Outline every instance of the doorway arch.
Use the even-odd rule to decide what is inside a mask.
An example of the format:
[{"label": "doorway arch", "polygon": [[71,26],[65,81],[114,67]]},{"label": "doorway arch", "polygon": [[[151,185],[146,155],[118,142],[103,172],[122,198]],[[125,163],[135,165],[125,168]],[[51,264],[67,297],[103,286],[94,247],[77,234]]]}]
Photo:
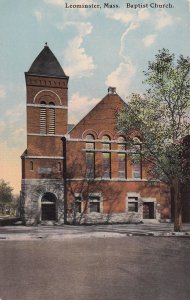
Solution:
[{"label": "doorway arch", "polygon": [[44,221],[56,221],[56,197],[53,193],[47,192],[42,196],[41,203],[41,220]]}]

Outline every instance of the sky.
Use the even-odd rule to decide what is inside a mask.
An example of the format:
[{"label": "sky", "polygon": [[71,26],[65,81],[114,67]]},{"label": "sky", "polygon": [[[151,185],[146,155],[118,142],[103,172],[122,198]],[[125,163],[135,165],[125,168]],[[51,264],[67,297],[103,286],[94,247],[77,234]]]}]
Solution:
[{"label": "sky", "polygon": [[[69,79],[69,123],[76,123],[97,103],[106,95],[108,86],[113,86],[117,88],[117,93],[125,100],[132,92],[143,93],[145,89],[143,71],[147,69],[148,62],[153,60],[159,49],[167,48],[178,57],[181,53],[185,56],[190,56],[190,0],[152,1],[116,0],[112,2],[105,2],[100,0],[0,0],[0,111],[0,177],[9,183],[14,189],[15,194],[19,194],[21,182],[21,165],[20,156],[26,148],[26,93],[24,72],[28,71],[32,63],[44,46],[46,42],[59,61]],[[65,8],[70,5],[87,4],[99,4],[101,8]],[[104,7],[104,3],[114,4],[119,7]],[[140,4],[140,8],[135,8],[134,4]],[[163,7],[170,3],[170,8]],[[159,5],[162,7],[150,7],[155,6]]]}]

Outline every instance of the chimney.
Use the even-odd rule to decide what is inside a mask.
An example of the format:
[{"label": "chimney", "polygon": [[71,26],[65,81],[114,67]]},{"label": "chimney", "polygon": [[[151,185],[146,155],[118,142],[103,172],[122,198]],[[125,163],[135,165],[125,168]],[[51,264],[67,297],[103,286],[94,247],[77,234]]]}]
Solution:
[{"label": "chimney", "polygon": [[108,87],[108,94],[116,94],[116,87]]}]

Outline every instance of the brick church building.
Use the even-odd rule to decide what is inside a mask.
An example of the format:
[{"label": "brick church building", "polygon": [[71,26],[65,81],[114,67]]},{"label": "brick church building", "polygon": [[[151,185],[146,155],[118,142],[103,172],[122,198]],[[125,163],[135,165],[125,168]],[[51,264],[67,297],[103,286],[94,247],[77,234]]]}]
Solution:
[{"label": "brick church building", "polygon": [[[126,136],[118,134],[116,127],[116,113],[126,105],[117,93],[115,88],[109,87],[107,93],[99,103],[74,127],[68,124],[68,84],[69,78],[64,72],[58,61],[47,44],[34,61],[29,70],[25,73],[26,83],[27,135],[27,148],[21,157],[22,161],[22,186],[21,190],[22,200],[22,216],[25,224],[52,223],[93,223],[136,222],[149,220],[156,222],[170,219],[170,194],[167,186],[160,182],[148,180],[147,166],[143,165],[142,161],[132,158],[126,146]],[[140,136],[134,133],[134,138],[139,144]]]}]

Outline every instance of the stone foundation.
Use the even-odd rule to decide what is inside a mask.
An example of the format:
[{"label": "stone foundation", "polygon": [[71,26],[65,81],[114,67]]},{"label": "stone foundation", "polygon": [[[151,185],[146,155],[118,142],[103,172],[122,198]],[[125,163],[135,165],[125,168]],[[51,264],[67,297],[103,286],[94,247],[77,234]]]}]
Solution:
[{"label": "stone foundation", "polygon": [[[82,218],[80,214],[77,214],[75,221],[75,223],[72,216],[68,216],[67,218],[67,222],[70,224],[76,223],[77,224],[99,224],[103,223],[107,224],[122,223],[127,223],[136,224],[142,222],[143,222],[142,214],[140,213],[114,213],[110,214],[96,213],[91,213],[87,214],[83,214]],[[148,219],[144,220],[145,222],[156,223],[160,222],[160,220],[159,218],[155,219],[157,218],[153,219]]]},{"label": "stone foundation", "polygon": [[[64,185],[62,180],[50,180],[46,179],[40,180],[27,180],[22,180],[21,207],[21,216],[24,224],[29,225],[45,224],[44,225],[64,224],[66,220],[64,220]],[[99,224],[103,223],[107,224],[118,223],[133,223],[148,222],[153,223],[160,222],[160,217],[159,206],[156,202],[156,198],[139,198],[138,205],[138,212],[109,213],[105,213],[101,212],[100,213],[92,212],[88,213],[76,214],[76,217],[73,216],[73,213],[67,214],[67,223],[72,224]],[[42,220],[42,199],[45,193],[51,193],[54,197],[55,200],[56,216],[55,220]],[[154,202],[154,218],[150,219],[143,219],[143,203],[147,202]]]},{"label": "stone foundation", "polygon": [[45,193],[52,193],[56,198],[56,219],[53,223],[64,224],[64,185],[62,180],[50,180],[46,179],[42,180],[32,180],[26,179],[28,180],[22,180],[21,203],[21,216],[24,224],[29,225],[36,225],[42,222],[41,217],[41,199]]},{"label": "stone foundation", "polygon": [[[75,218],[74,213],[68,214],[67,217],[67,222],[70,224],[97,224],[104,223],[108,224],[117,223],[139,223],[141,222],[156,223],[160,222],[161,218],[159,206],[156,201],[156,198],[144,197],[143,198],[139,196],[138,205],[138,212],[129,212],[113,213],[115,212],[105,213],[101,212],[99,213],[95,212],[81,213],[83,214],[77,213]],[[145,203],[153,203],[154,205],[154,218],[151,218],[143,219],[143,204],[147,204]],[[102,206],[103,208],[103,204],[102,202]]]}]

